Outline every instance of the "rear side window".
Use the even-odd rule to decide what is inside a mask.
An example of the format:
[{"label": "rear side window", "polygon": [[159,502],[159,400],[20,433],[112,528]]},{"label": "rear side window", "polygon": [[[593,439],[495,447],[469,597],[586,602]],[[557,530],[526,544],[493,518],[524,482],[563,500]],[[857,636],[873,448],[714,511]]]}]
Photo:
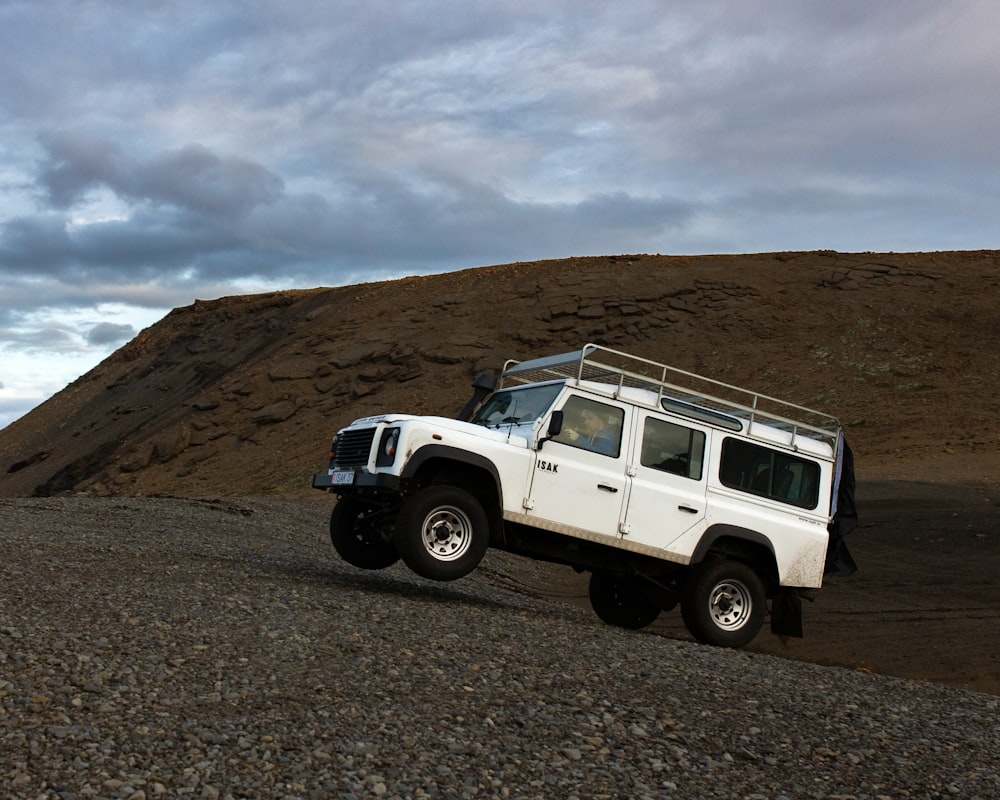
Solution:
[{"label": "rear side window", "polygon": [[643,466],[679,475],[697,480],[701,478],[705,439],[703,432],[651,417],[647,417],[644,424],[640,462]]},{"label": "rear side window", "polygon": [[815,508],[818,502],[819,465],[812,461],[734,438],[728,438],[723,441],[720,471],[720,480],[725,486],[804,508]]}]

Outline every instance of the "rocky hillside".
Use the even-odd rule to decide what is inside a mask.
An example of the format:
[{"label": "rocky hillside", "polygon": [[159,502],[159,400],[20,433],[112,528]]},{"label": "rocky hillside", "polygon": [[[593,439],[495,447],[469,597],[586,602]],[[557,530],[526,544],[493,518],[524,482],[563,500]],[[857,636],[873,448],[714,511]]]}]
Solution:
[{"label": "rocky hillside", "polygon": [[997,251],[914,254],[847,254],[824,252],[685,257],[629,255],[514,264],[397,281],[200,301],[175,310],[46,403],[0,432],[0,495],[214,495],[309,491],[310,475],[323,466],[331,433],[353,418],[386,410],[454,415],[466,401],[470,380],[483,371],[497,371],[505,360],[563,352],[593,341],[833,413],[844,421],[856,453],[860,476],[907,477],[911,473],[997,477],[1000,379],[997,319],[1000,255]]}]

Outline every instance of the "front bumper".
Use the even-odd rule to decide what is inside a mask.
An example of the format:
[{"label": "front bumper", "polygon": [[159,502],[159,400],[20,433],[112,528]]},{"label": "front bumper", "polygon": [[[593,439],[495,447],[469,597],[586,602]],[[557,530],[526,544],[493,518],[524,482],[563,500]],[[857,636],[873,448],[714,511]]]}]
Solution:
[{"label": "front bumper", "polygon": [[328,491],[332,491],[339,494],[346,494],[358,489],[381,489],[393,491],[398,490],[400,486],[400,478],[394,475],[376,474],[356,472],[351,483],[335,482],[334,476],[329,473],[318,473],[313,475],[312,488]]}]

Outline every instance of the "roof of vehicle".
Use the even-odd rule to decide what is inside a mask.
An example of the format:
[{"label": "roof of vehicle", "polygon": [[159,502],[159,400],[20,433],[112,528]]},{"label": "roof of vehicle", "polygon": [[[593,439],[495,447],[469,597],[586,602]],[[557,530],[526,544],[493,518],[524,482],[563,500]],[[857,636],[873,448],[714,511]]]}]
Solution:
[{"label": "roof of vehicle", "polygon": [[699,375],[588,342],[581,350],[520,362],[508,361],[503,368],[500,386],[505,387],[562,379],[636,404],[662,410],[765,441],[831,458],[836,449],[841,430],[840,421],[832,415]]}]

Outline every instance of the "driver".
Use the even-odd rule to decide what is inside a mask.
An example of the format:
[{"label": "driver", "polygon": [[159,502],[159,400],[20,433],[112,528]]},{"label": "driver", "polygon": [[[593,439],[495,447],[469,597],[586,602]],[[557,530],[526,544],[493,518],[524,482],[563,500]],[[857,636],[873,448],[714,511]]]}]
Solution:
[{"label": "driver", "polygon": [[590,408],[585,408],[580,411],[578,424],[564,431],[565,439],[586,449],[608,455],[614,455],[617,448],[617,437],[603,416]]}]

